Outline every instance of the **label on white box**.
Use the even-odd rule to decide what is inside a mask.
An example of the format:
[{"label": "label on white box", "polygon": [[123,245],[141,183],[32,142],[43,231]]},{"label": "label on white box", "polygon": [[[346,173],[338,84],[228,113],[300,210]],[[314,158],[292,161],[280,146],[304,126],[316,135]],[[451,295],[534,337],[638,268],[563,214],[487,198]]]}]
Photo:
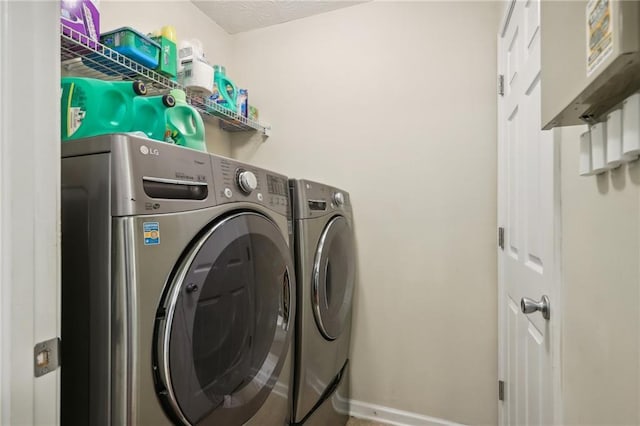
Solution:
[{"label": "label on white box", "polygon": [[586,66],[587,76],[589,76],[610,56],[613,51],[613,41],[614,23],[611,17],[611,4],[610,0],[589,0],[586,6],[586,34],[587,62]]}]

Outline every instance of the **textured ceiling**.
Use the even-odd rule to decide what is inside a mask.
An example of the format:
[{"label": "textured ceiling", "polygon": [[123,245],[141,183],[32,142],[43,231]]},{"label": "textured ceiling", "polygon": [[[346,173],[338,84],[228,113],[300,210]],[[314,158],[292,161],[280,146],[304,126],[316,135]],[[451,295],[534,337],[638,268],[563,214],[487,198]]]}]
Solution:
[{"label": "textured ceiling", "polygon": [[294,20],[361,3],[364,1],[332,1],[298,0],[276,1],[271,0],[251,1],[230,1],[212,0],[204,1],[192,0],[195,5],[230,34],[238,33]]}]

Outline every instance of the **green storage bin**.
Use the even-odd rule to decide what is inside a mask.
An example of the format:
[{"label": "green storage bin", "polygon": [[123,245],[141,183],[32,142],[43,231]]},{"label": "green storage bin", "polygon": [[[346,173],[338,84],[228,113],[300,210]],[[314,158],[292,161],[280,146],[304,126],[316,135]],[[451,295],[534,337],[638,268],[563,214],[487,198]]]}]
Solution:
[{"label": "green storage bin", "polygon": [[154,69],[159,66],[160,49],[160,45],[149,38],[130,27],[124,27],[102,34],[100,38],[101,43],[127,57],[150,69]]},{"label": "green storage bin", "polygon": [[177,73],[177,63],[178,59],[177,54],[177,48],[176,43],[163,36],[150,37],[155,42],[160,46],[159,66],[155,69],[160,73],[169,77],[176,77]]}]

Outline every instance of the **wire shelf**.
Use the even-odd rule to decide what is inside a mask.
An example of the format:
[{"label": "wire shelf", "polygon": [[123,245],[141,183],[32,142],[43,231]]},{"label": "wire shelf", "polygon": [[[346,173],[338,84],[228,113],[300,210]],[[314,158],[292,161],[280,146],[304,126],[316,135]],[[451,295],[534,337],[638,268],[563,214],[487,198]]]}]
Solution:
[{"label": "wire shelf", "polygon": [[255,121],[249,119],[226,108],[209,99],[204,99],[200,96],[194,95],[187,90],[187,95],[191,105],[198,109],[201,113],[217,117],[221,119],[221,126],[224,130],[232,132],[252,130],[259,130],[268,137],[270,128],[262,125]]},{"label": "wire shelf", "polygon": [[[185,90],[179,83],[141,65],[134,61],[72,29],[61,24],[61,64],[65,74],[70,75],[93,78],[110,81],[135,80],[142,80],[147,87],[148,93],[153,95],[166,93],[170,89],[180,89]],[[229,132],[246,131],[258,131],[265,136],[269,136],[271,128],[227,109],[208,99],[204,99],[196,94],[192,93],[187,89],[187,101],[205,117],[215,117],[219,119],[221,128]]]}]

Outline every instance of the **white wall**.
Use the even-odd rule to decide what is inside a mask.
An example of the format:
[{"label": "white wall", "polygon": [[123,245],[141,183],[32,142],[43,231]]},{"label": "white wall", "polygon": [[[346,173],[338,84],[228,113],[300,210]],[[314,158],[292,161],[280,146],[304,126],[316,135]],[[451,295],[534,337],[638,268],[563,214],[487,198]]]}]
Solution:
[{"label": "white wall", "polygon": [[232,155],[293,176],[318,180],[350,190],[354,205],[360,270],[355,303],[353,345],[352,395],[354,399],[469,424],[495,424],[497,420],[496,121],[496,30],[498,26],[498,4],[483,2],[374,2],[233,36],[234,60],[228,73],[240,87],[249,87],[249,101],[260,107],[262,117],[273,124],[273,135],[262,145],[246,139],[248,135],[233,136]]},{"label": "white wall", "polygon": [[640,280],[640,164],[636,162],[612,172],[595,177],[582,177],[578,176],[579,134],[585,130],[585,125],[561,129],[561,154],[563,253],[563,289],[562,372],[565,424],[588,425],[640,424],[639,384]]},{"label": "white wall", "polygon": [[[132,27],[143,33],[149,33],[159,29],[164,25],[174,25],[178,39],[199,39],[203,44],[205,55],[212,64],[228,64],[231,58],[231,36],[189,1],[131,1],[101,0],[100,5],[101,32],[106,32],[124,26]],[[229,156],[230,152],[229,144],[230,136],[227,132],[220,130],[217,119],[210,118],[205,120],[207,147],[209,152]]]}]

